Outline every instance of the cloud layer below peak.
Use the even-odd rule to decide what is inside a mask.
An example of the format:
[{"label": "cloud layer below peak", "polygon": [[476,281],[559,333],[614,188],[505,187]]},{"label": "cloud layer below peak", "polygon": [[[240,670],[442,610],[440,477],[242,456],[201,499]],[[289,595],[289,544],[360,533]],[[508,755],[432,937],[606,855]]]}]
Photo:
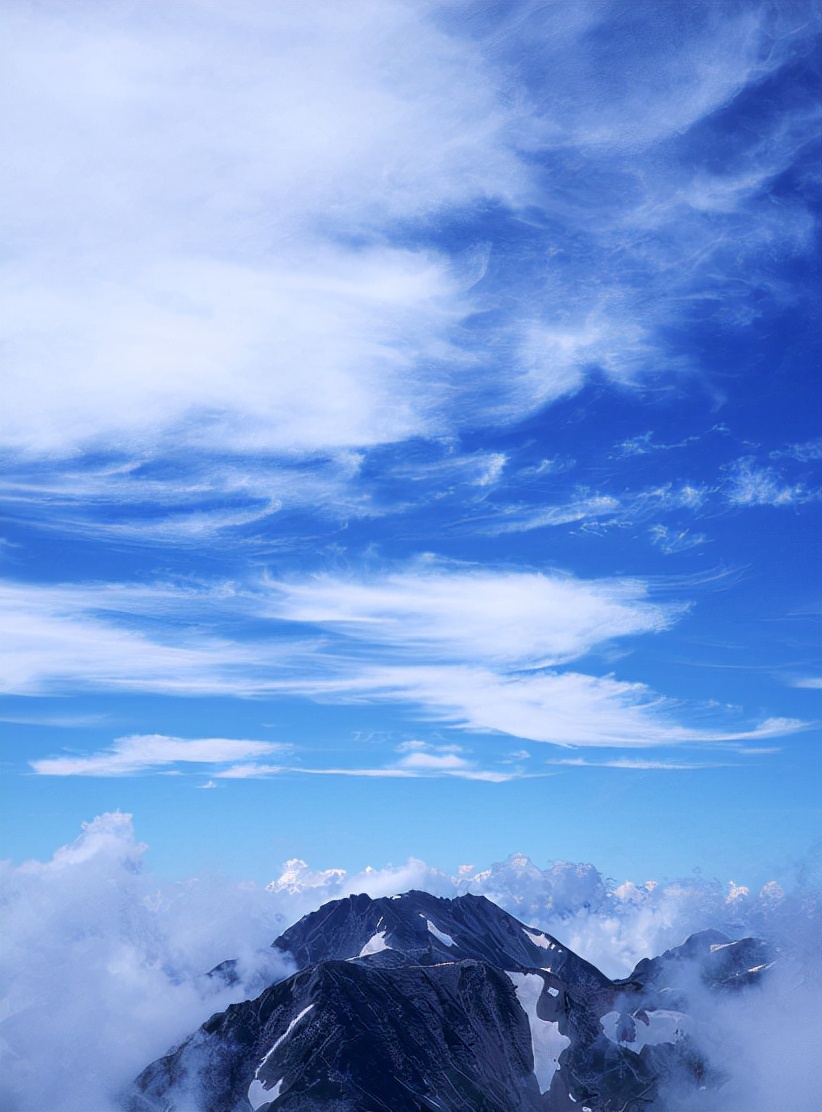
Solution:
[{"label": "cloud layer below peak", "polygon": [[[137,841],[130,814],[106,813],[85,824],[77,840],[56,850],[50,860],[3,865],[4,927],[0,1102],[12,1112],[88,1112],[115,1112],[118,1092],[144,1067],[216,1012],[290,974],[293,968],[269,944],[292,922],[327,901],[362,891],[379,898],[414,888],[449,897],[468,892],[488,897],[529,925],[547,931],[612,976],[626,976],[636,962],[682,942],[693,930],[722,929],[734,937],[753,932],[781,949],[780,961],[752,1004],[710,1001],[699,1014],[708,1054],[725,1076],[721,1105],[730,1112],[769,1112],[781,1105],[802,1112],[818,1106],[818,1077],[809,1069],[814,1057],[811,1044],[822,966],[819,951],[819,893],[802,862],[797,867],[798,880],[783,876],[755,891],[740,883],[692,877],[676,881],[608,880],[590,863],[554,861],[541,868],[519,852],[488,868],[462,865],[456,877],[420,860],[350,873],[337,868],[313,869],[298,857],[286,862],[268,887],[224,876],[161,881],[146,869],[146,845]],[[228,958],[236,958],[240,983],[229,991],[203,974]]]}]

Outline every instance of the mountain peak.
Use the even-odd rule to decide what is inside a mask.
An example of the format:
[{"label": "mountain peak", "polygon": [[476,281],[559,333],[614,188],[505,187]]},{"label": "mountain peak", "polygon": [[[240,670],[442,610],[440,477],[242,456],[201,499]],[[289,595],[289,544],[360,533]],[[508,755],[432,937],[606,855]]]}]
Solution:
[{"label": "mountain peak", "polygon": [[328,1112],[536,1112],[540,1109],[641,1112],[654,1100],[662,1078],[708,1076],[691,1038],[681,971],[693,968],[710,988],[722,988],[736,977],[739,986],[759,977],[766,967],[759,939],[730,940],[716,932],[703,932],[657,958],[641,961],[630,978],[614,982],[555,938],[520,921],[483,896],[468,894],[449,899],[414,890],[393,896],[373,897],[361,892],[327,903],[286,930],[272,945],[291,956],[299,971],[251,999],[216,1014],[183,1044],[142,1071],[123,1107],[132,1112]]}]

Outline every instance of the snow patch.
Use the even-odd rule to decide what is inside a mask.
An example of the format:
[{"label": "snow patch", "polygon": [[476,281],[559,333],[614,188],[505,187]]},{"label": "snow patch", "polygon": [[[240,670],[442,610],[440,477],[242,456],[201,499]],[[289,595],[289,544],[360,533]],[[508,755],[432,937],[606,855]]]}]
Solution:
[{"label": "snow patch", "polygon": [[248,1091],[247,1098],[253,1109],[255,1110],[272,1101],[278,1097],[285,1078],[279,1079],[272,1088],[268,1088],[259,1078],[260,1071],[264,1068],[273,1054],[288,1038],[295,1027],[313,1008],[315,1004],[310,1004],[291,1020],[285,1032],[277,1038],[255,1071],[255,1076]]},{"label": "snow patch", "polygon": [[289,1036],[294,1028],[313,1008],[315,1004],[310,1004],[299,1013],[289,1024],[285,1032],[275,1042],[264,1058],[260,1065],[257,1072],[265,1065],[270,1057]]},{"label": "snow patch", "polygon": [[534,943],[541,948],[550,949],[554,948],[553,945],[545,935],[541,933],[535,933],[523,927],[524,932],[529,938]]},{"label": "snow patch", "polygon": [[558,1023],[540,1019],[537,1014],[537,1002],[544,988],[543,978],[537,974],[509,973],[508,975],[514,985],[518,999],[528,1018],[531,1032],[534,1061],[534,1072],[542,1095],[549,1090],[554,1074],[558,1068],[558,1059],[563,1050],[570,1045],[571,1040],[560,1033]]},{"label": "snow patch", "polygon": [[387,931],[383,930],[370,938],[363,947],[358,957],[364,957],[392,948],[386,943],[385,938]]},{"label": "snow patch", "polygon": [[438,929],[431,921],[426,919],[426,922],[428,931],[447,946],[454,946],[455,944],[452,937]]},{"label": "snow patch", "polygon": [[279,1095],[284,1079],[280,1079],[271,1089],[267,1089],[261,1081],[256,1079],[252,1082],[248,1091],[247,1098],[254,1112],[259,1108],[276,1099]]}]

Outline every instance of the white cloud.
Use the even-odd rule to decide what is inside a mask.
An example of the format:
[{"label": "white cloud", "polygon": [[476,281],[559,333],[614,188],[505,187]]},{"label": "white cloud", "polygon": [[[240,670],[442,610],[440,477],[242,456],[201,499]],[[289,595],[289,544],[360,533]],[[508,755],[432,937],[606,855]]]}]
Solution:
[{"label": "white cloud", "polygon": [[5,435],[7,444],[27,450],[67,454],[79,445],[100,446],[115,441],[133,449],[183,445],[250,451],[317,451],[394,441],[436,430],[437,389],[417,368],[447,356],[461,361],[445,340],[446,329],[464,311],[445,263],[431,255],[383,248],[352,253],[316,245],[311,271],[300,260],[248,265],[198,260],[172,261],[137,279],[138,290],[97,287],[52,292],[48,300],[23,286],[8,296],[16,329],[9,341],[18,358],[9,375],[6,391]]},{"label": "white cloud", "polygon": [[[647,520],[653,515],[683,511],[693,512],[699,510],[709,494],[708,489],[685,482],[623,492],[618,496],[600,493],[587,487],[578,487],[567,501],[554,505],[514,505],[498,507],[496,515],[487,514],[479,518],[475,531],[491,535],[525,532],[540,528],[576,525],[587,531],[630,527]],[[685,529],[674,534],[667,526],[655,525],[649,530],[654,544],[659,536],[671,539],[672,551],[678,551],[677,542],[689,548],[694,543],[704,543],[704,534],[690,535]]]},{"label": "white cloud", "polygon": [[435,252],[384,246],[386,225],[489,196],[511,199],[523,193],[528,173],[508,149],[512,112],[499,106],[494,80],[475,49],[442,33],[420,12],[401,3],[362,3],[355,12],[328,2],[309,17],[293,8],[238,3],[228,12],[190,4],[162,19],[117,5],[71,20],[45,10],[18,8],[6,20],[13,46],[8,73],[17,109],[6,117],[16,158],[7,179],[8,205],[16,214],[5,276],[11,327],[4,421],[7,443],[28,452],[69,454],[78,447],[108,445],[144,450],[171,443],[269,452],[379,443],[435,430],[439,396],[435,366],[447,357],[459,368],[463,362],[447,341],[448,328],[472,308],[463,295],[466,278]]},{"label": "white cloud", "polygon": [[253,673],[258,659],[248,648],[225,638],[166,629],[160,637],[145,628],[146,613],[188,608],[205,600],[201,593],[169,589],[118,589],[117,585],[67,586],[36,586],[5,584],[2,614],[3,635],[1,647],[5,691],[24,694],[55,690],[71,691],[81,687],[144,690],[198,694],[248,691],[254,686]]},{"label": "white cloud", "polygon": [[[4,937],[0,1010],[0,1105],[15,1112],[90,1112],[116,1112],[118,1091],[150,1061],[195,1029],[211,1015],[290,972],[290,965],[272,951],[260,953],[281,931],[277,901],[258,887],[235,881],[188,878],[176,883],[161,882],[144,870],[145,845],[136,841],[130,815],[115,813],[96,817],[73,844],[57,850],[49,862],[29,861],[15,868],[3,861]],[[224,958],[239,956],[242,984],[232,991],[202,976]]]},{"label": "white cloud", "polygon": [[[19,450],[68,456],[82,445],[153,454],[173,446],[268,453],[378,444],[521,415],[578,388],[594,366],[623,384],[662,364],[677,374],[683,361],[662,337],[661,327],[678,320],[692,291],[779,243],[806,241],[812,224],[800,209],[762,205],[730,252],[716,218],[747,215],[762,184],[790,163],[811,123],[799,106],[748,142],[749,171],[683,175],[683,163],[664,146],[803,50],[813,22],[762,7],[704,13],[684,30],[666,9],[646,8],[636,24],[620,21],[620,50],[630,61],[631,80],[603,54],[604,7],[528,7],[518,16],[489,12],[468,35],[438,9],[385,0],[362,0],[354,9],[321,0],[310,8],[237,2],[229,10],[203,1],[162,12],[114,3],[77,16],[21,4],[6,14],[7,66],[15,110],[6,114],[6,148],[16,152],[6,183],[6,209],[14,212],[5,271],[11,322],[5,402],[6,438]],[[390,245],[392,229],[486,203],[490,198],[524,218],[541,206],[576,248],[546,252],[537,283],[528,281],[475,343],[460,324],[478,308],[499,307],[496,289],[474,290],[492,269],[491,245],[404,249]],[[567,171],[536,183],[533,152]],[[564,159],[584,166],[582,191]],[[591,205],[587,185],[601,177],[605,184]],[[632,160],[644,152],[642,183],[637,182]],[[508,352],[502,370],[488,353]]]},{"label": "white cloud", "polygon": [[[644,583],[633,580],[580,580],[565,576],[454,568],[431,563],[419,568],[358,581],[328,576],[289,582],[262,581],[253,588],[231,584],[172,586],[101,585],[41,587],[12,585],[6,590],[5,683],[9,693],[56,693],[80,689],[147,690],[185,695],[279,693],[342,701],[416,703],[421,714],[463,728],[564,745],[649,746],[776,737],[802,727],[796,719],[772,718],[753,728],[733,729],[678,724],[687,708],[666,701],[643,684],[556,668],[617,638],[664,630],[685,607],[651,601]],[[237,622],[254,619],[254,637],[237,635]],[[163,617],[162,633],[157,632],[156,617]]]},{"label": "white cloud", "polygon": [[327,768],[304,766],[280,766],[249,763],[232,767],[214,775],[222,779],[263,779],[284,773],[310,775],[374,778],[410,778],[414,776],[414,772],[393,767],[366,768],[362,767],[335,767]]},{"label": "white cloud", "polygon": [[37,525],[53,532],[84,534],[100,540],[126,538],[153,543],[194,544],[237,543],[237,529],[260,523],[280,512],[307,507],[322,515],[347,518],[373,515],[376,509],[365,491],[358,489],[357,478],[363,459],[361,452],[337,451],[309,457],[278,456],[263,460],[223,459],[217,469],[213,457],[175,456],[161,472],[151,468],[148,456],[94,465],[85,460],[78,463],[18,460],[0,480],[0,492],[13,513],[30,514],[32,505],[38,506]]},{"label": "white cloud", "polygon": [[409,666],[367,668],[347,679],[307,683],[301,690],[354,699],[415,701],[434,719],[471,730],[502,733],[529,740],[564,746],[604,746],[630,749],[709,742],[736,742],[782,736],[803,728],[807,723],[789,718],[769,718],[750,729],[725,729],[708,726],[686,726],[679,723],[683,708],[660,697],[643,684],[573,672],[541,672],[529,675],[501,673],[477,666]]},{"label": "white cloud", "polygon": [[70,713],[60,714],[37,713],[19,714],[0,714],[0,722],[12,724],[32,725],[72,729],[99,726],[104,721],[106,716],[102,714],[74,714]]},{"label": "white cloud", "polygon": [[[708,6],[689,15],[687,30],[667,7],[647,6],[632,25],[620,24],[621,66],[613,66],[608,54],[612,13],[605,5],[576,6],[572,14],[554,6],[528,5],[526,22],[518,13],[511,18],[524,23],[529,49],[540,53],[558,95],[540,106],[546,140],[564,145],[570,143],[585,150],[610,151],[633,159],[661,142],[688,131],[697,122],[721,109],[747,85],[757,82],[785,62],[795,45],[810,33],[801,13],[774,11],[760,4],[731,9]],[[649,36],[654,42],[654,52],[647,52]]]},{"label": "white cloud", "polygon": [[110,749],[87,757],[72,756],[40,759],[30,762],[32,768],[40,775],[61,776],[111,776],[132,775],[182,764],[223,764],[240,760],[246,760],[290,748],[282,744],[247,740],[217,738],[201,739],[185,739],[156,735],[137,735],[116,739]]},{"label": "white cloud", "polygon": [[751,456],[736,462],[729,470],[729,476],[724,488],[725,497],[732,505],[743,506],[791,506],[819,500],[822,496],[822,491],[805,487],[802,483],[789,484],[772,468],[759,466]]},{"label": "white cloud", "polygon": [[319,767],[307,765],[267,765],[249,761],[215,773],[216,777],[223,779],[258,779],[285,774],[377,778],[426,778],[446,777],[499,783],[530,776],[550,775],[545,773],[526,774],[521,769],[490,767],[480,767],[480,762],[460,755],[464,751],[461,747],[452,745],[434,745],[420,741],[408,741],[397,746],[396,751],[403,755],[398,759],[379,767],[346,766],[342,767]]},{"label": "white cloud", "polygon": [[454,753],[413,752],[401,759],[400,766],[407,769],[438,772],[464,770],[470,768],[470,762]]},{"label": "white cloud", "polygon": [[264,778],[279,774],[290,769],[283,765],[261,764],[254,761],[249,761],[239,765],[234,765],[213,774],[216,778],[233,780],[240,779],[249,779]]},{"label": "white cloud", "polygon": [[775,459],[786,457],[802,462],[817,461],[822,460],[822,437],[804,442],[793,444],[784,449],[771,452],[770,456]]},{"label": "white cloud", "polygon": [[703,547],[709,539],[705,533],[692,533],[687,529],[676,530],[661,524],[657,524],[650,527],[649,532],[652,541],[664,554],[669,555],[697,547]]},{"label": "white cloud", "polygon": [[571,767],[599,767],[643,771],[658,770],[683,771],[722,767],[727,767],[727,763],[715,762],[671,761],[636,758],[621,758],[597,761],[580,758],[568,758],[570,759],[550,760],[547,764]]},{"label": "white cloud", "polygon": [[426,655],[430,660],[495,662],[507,666],[542,666],[575,658],[612,638],[659,631],[671,625],[684,607],[650,601],[646,586],[638,580],[618,579],[583,580],[566,576],[514,571],[450,568],[435,565],[361,582],[327,575],[299,581],[271,583],[270,614],[292,621],[308,622],[339,631],[351,638],[384,645],[401,655]]},{"label": "white cloud", "polygon": [[[818,891],[813,884],[771,881],[757,893],[743,878],[731,886],[693,876],[679,881],[608,881],[592,863],[554,861],[540,868],[521,853],[484,869],[463,866],[456,877],[420,860],[347,873],[336,867],[313,869],[298,857],[286,862],[268,889],[227,877],[162,882],[145,870],[146,846],[137,840],[130,816],[115,812],[86,823],[80,837],[45,862],[3,863],[4,925],[0,1103],[14,1112],[115,1112],[117,1092],[147,1064],[231,1002],[251,995],[291,971],[269,947],[286,926],[327,901],[363,891],[376,898],[418,888],[442,897],[468,892],[489,897],[529,925],[547,931],[611,976],[626,976],[637,961],[680,943],[692,932],[708,928],[761,936],[783,951],[768,983],[746,1002],[737,993],[700,1010],[705,1052],[728,1075],[722,1105],[733,1112],[768,1112],[775,1107],[814,1108],[809,1032],[814,1032],[820,976]],[[242,983],[231,993],[201,976],[220,961],[238,957]],[[773,1074],[774,1045],[783,1069]]]}]

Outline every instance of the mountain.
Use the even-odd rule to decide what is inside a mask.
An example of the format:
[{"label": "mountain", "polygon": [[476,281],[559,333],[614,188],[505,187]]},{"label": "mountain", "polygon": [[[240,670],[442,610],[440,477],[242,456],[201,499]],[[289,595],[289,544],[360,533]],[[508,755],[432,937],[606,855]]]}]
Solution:
[{"label": "mountain", "polygon": [[[290,955],[299,972],[210,1018],[195,1034],[142,1072],[122,1102],[126,1112],[533,1112],[640,1112],[657,1098],[661,1083],[673,1081],[704,1087],[713,1080],[692,1039],[686,1003],[696,984],[710,992],[734,991],[758,980],[771,963],[764,943],[757,939],[732,940],[717,932],[703,932],[657,958],[642,960],[628,978],[613,981],[548,934],[525,925],[482,896],[465,895],[449,900],[414,891],[378,900],[361,894],[329,903],[300,920],[273,943],[274,949]],[[226,961],[210,975],[233,981],[233,963]]]}]

